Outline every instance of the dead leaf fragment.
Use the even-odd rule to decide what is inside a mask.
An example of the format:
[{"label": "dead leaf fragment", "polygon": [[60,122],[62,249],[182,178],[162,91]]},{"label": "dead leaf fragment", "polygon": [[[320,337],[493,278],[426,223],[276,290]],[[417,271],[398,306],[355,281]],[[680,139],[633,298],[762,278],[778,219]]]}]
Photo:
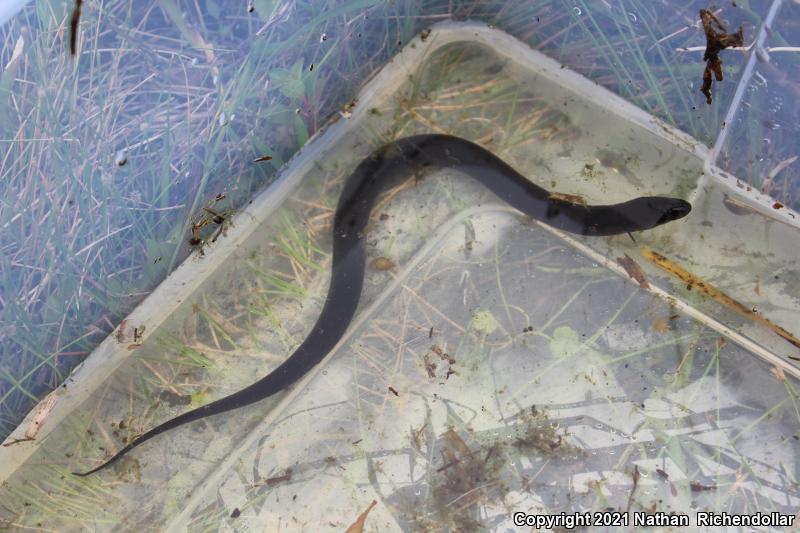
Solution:
[{"label": "dead leaf fragment", "polygon": [[391,259],[384,257],[377,257],[370,262],[369,265],[371,269],[379,271],[387,271],[392,269],[396,267],[396,264]]},{"label": "dead leaf fragment", "polygon": [[652,321],[652,326],[653,330],[659,333],[665,333],[671,329],[669,321],[663,317],[657,317]]},{"label": "dead leaf fragment", "polygon": [[588,205],[586,199],[579,195],[565,193],[555,192],[549,192],[549,198],[554,200],[572,203],[585,206]]},{"label": "dead leaf fragment", "polygon": [[740,47],[744,45],[743,28],[740,26],[737,32],[729,34],[725,25],[713,12],[701,8],[699,15],[706,38],[706,47],[703,59],[706,63],[701,91],[706,98],[707,104],[712,104],[711,88],[712,84],[712,74],[716,81],[723,81],[722,61],[719,57],[719,53],[727,47]]},{"label": "dead leaf fragment", "polygon": [[35,414],[28,427],[25,434],[25,439],[30,440],[34,439],[56,402],[56,396],[54,393],[50,393],[36,408]]},{"label": "dead leaf fragment", "polygon": [[637,281],[640,287],[644,289],[649,289],[649,284],[646,279],[644,272],[638,264],[626,254],[624,256],[616,259],[617,263],[625,269],[628,274],[633,280]]},{"label": "dead leaf fragment", "polygon": [[786,381],[785,373],[784,373],[783,369],[780,368],[776,366],[772,368],[770,372],[773,377],[777,380],[782,383]]},{"label": "dead leaf fragment", "polygon": [[375,505],[377,505],[377,501],[374,499],[367,509],[362,513],[359,516],[353,524],[349,526],[345,533],[363,533],[363,529],[365,524],[366,519],[368,515]]}]

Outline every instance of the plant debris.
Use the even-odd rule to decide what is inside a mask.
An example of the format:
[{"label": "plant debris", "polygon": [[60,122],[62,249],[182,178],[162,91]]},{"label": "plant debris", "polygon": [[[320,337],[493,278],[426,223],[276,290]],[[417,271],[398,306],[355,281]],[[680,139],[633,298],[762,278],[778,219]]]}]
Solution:
[{"label": "plant debris", "polygon": [[708,491],[717,490],[717,486],[713,485],[704,485],[698,482],[690,482],[690,488],[692,492],[701,492]]},{"label": "plant debris", "polygon": [[370,268],[377,271],[386,271],[394,269],[396,266],[395,262],[388,258],[384,257],[377,257],[370,262],[369,265]]},{"label": "plant debris", "polygon": [[470,531],[485,529],[485,524],[481,523],[474,510],[482,503],[501,501],[507,489],[498,481],[503,465],[502,455],[499,450],[504,444],[497,442],[487,447],[481,446],[471,447],[451,426],[440,438],[437,448],[441,455],[441,465],[436,470],[431,479],[431,492],[432,514],[441,530]]},{"label": "plant debris", "polygon": [[201,256],[204,255],[204,246],[209,242],[201,234],[201,230],[205,227],[213,225],[216,229],[210,241],[213,244],[221,235],[226,234],[228,224],[233,213],[232,210],[223,212],[217,211],[210,206],[215,206],[221,201],[225,199],[226,195],[219,192],[211,202],[211,203],[201,208],[201,213],[192,218],[191,227],[191,236],[188,240],[189,245],[198,250]]},{"label": "plant debris", "polygon": [[117,343],[121,344],[125,342],[127,337],[126,330],[128,322],[128,319],[123,319],[120,324],[117,332],[115,336],[116,336]]},{"label": "plant debris", "polygon": [[339,113],[342,117],[348,119],[352,117],[352,113],[358,102],[357,98],[353,98],[350,102],[344,105],[342,109]]},{"label": "plant debris", "polygon": [[714,13],[705,9],[700,9],[699,14],[706,38],[706,48],[703,59],[707,63],[703,75],[703,83],[700,91],[706,96],[707,105],[712,103],[711,87],[713,82],[712,72],[717,81],[723,81],[722,62],[719,56],[719,52],[726,48],[744,46],[743,29],[741,24],[737,32],[729,34],[725,25]]},{"label": "plant debris", "polygon": [[292,468],[287,468],[283,474],[278,476],[271,477],[263,480],[263,485],[267,486],[271,486],[279,484],[291,480],[293,471]]},{"label": "plant debris", "polygon": [[631,257],[626,254],[623,255],[625,256],[616,258],[617,263],[625,269],[629,276],[639,284],[640,288],[646,289],[650,287],[643,270]]},{"label": "plant debris", "polygon": [[70,21],[70,47],[71,55],[76,56],[77,35],[79,22],[81,14],[81,10],[82,0],[75,0],[75,4]]},{"label": "plant debris", "polygon": [[21,443],[25,442],[34,441],[35,439],[33,438],[26,437],[22,438],[13,438],[8,440],[10,441],[2,443],[2,447],[8,447]]},{"label": "plant debris", "polygon": [[455,358],[451,356],[447,353],[442,350],[438,345],[434,345],[429,349],[438,356],[444,361],[451,365],[455,364],[456,362]]},{"label": "plant debris", "polygon": [[[588,205],[586,199],[579,195],[565,193],[555,192],[549,192],[549,199],[563,202],[572,203],[584,206]],[[591,167],[587,164],[584,168]]]},{"label": "plant debris", "polygon": [[626,512],[629,512],[633,501],[635,491],[636,491],[640,477],[640,473],[638,467],[638,465],[634,465],[632,476],[632,486],[627,503]]},{"label": "plant debris", "polygon": [[559,433],[554,425],[550,423],[548,413],[544,410],[538,410],[533,404],[530,409],[521,411],[518,416],[524,432],[516,437],[510,445],[519,450],[534,450],[547,457],[556,457],[560,455],[573,453],[580,454],[581,450],[565,441],[564,434]]},{"label": "plant debris", "polygon": [[373,500],[367,509],[362,513],[358,517],[354,523],[350,526],[348,528],[345,533],[359,533],[363,532],[364,525],[368,515],[373,508],[377,505],[377,501]]},{"label": "plant debris", "polygon": [[166,390],[162,390],[158,396],[159,400],[160,400],[173,407],[176,406],[181,406],[190,405],[192,400],[191,395],[182,395],[172,391]]},{"label": "plant debris", "polygon": [[761,325],[770,329],[795,347],[800,348],[800,340],[787,330],[760,315],[757,311],[749,308],[701,278],[691,273],[662,255],[646,247],[641,253],[644,257],[686,284],[687,290],[697,289],[710,298],[724,306],[744,316]]}]

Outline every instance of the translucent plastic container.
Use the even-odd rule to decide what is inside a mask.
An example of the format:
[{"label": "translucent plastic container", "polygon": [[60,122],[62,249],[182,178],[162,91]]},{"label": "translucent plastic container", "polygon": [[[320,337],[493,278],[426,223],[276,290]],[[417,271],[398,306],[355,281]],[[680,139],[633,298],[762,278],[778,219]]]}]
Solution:
[{"label": "translucent plastic container", "polygon": [[[512,529],[514,512],[554,515],[607,510],[688,515],[694,525],[697,511],[793,514],[797,507],[798,431],[796,346],[786,341],[799,334],[796,260],[800,237],[796,216],[709,165],[706,147],[499,31],[481,25],[445,23],[419,35],[364,88],[359,98],[292,160],[278,181],[238,214],[227,234],[173,273],[82,366],[25,421],[0,450],[2,518],[14,524],[66,530],[345,530],[362,515],[365,531]],[[690,199],[692,215],[652,231],[601,239],[568,236],[525,218],[456,172],[443,172],[390,193],[376,210],[366,241],[370,264],[358,314],[336,350],[289,391],[254,405],[170,431],[135,449],[114,467],[83,479],[68,472],[92,468],[141,432],[188,409],[243,388],[278,365],[300,343],[320,312],[330,272],[330,222],[342,182],[363,157],[389,140],[421,132],[447,132],[482,144],[544,188],[603,205],[654,193]],[[619,262],[626,255],[642,270],[636,282]]]}]

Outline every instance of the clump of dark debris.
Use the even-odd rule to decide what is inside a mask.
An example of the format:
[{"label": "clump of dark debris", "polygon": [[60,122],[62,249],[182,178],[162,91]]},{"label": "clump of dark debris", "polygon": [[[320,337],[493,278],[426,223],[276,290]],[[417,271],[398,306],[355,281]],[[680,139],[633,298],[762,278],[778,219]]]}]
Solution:
[{"label": "clump of dark debris", "polygon": [[511,445],[520,450],[534,450],[547,457],[554,458],[562,455],[579,454],[584,453],[581,449],[568,443],[558,431],[556,426],[552,424],[546,411],[537,409],[534,405],[529,410],[520,412],[518,416],[519,423],[516,427],[524,431],[517,436]]},{"label": "clump of dark debris", "polygon": [[443,463],[432,476],[431,500],[436,522],[452,530],[459,531],[479,530],[484,528],[479,511],[480,503],[500,502],[508,489],[499,477],[504,464],[504,455],[502,451],[502,443],[495,442],[487,446],[470,446],[452,427],[442,435],[439,448]]},{"label": "clump of dark debris", "polygon": [[[488,516],[484,510],[505,505],[505,498],[512,491],[531,491],[530,480],[526,477],[524,468],[512,466],[522,457],[543,458],[554,461],[573,461],[575,456],[583,456],[583,450],[567,442],[564,432],[559,430],[545,410],[532,406],[515,416],[508,433],[498,436],[497,431],[456,430],[453,426],[438,437],[426,432],[427,423],[417,430],[412,428],[410,435],[412,447],[422,456],[441,457],[432,463],[427,479],[430,498],[423,503],[412,497],[408,514],[413,517],[415,529],[422,531],[479,531],[489,529],[495,525],[497,516]],[[536,483],[550,483],[540,480]]]},{"label": "clump of dark debris", "polygon": [[718,55],[724,48],[744,46],[743,29],[741,25],[736,33],[728,33],[725,25],[715,14],[708,10],[700,9],[699,14],[706,38],[706,48],[703,59],[706,63],[701,91],[705,96],[708,105],[712,103],[711,87],[713,82],[712,72],[717,81],[723,81],[722,62]]}]

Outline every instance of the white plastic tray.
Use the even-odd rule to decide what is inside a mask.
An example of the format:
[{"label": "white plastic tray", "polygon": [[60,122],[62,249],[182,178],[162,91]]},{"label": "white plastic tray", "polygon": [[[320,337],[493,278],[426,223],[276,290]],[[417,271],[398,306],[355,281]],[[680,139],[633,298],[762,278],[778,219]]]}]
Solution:
[{"label": "white plastic tray", "polygon": [[[793,513],[797,506],[798,418],[794,358],[800,351],[768,327],[700,294],[647,260],[641,250],[653,249],[788,331],[798,334],[796,250],[800,243],[796,215],[736,185],[736,179],[709,166],[707,148],[501,32],[481,25],[446,23],[415,39],[365,87],[354,106],[293,158],[278,181],[235,217],[235,225],[204,256],[189,259],[126,320],[129,326],[147,326],[141,347],[111,335],[65,384],[28,417],[6,443],[35,432],[35,439],[0,448],[1,518],[12,523],[71,530],[165,529],[344,530],[376,500],[365,521],[366,531],[508,529],[515,511],[554,514],[607,509],[693,514],[698,510]],[[342,179],[373,149],[393,137],[440,130],[478,141],[545,188],[583,196],[589,203],[611,203],[647,194],[677,195],[693,201],[691,217],[630,238],[577,239],[526,221],[483,190],[454,174],[443,173],[394,194],[381,208],[367,239],[369,257],[390,259],[392,269],[370,269],[358,316],[338,348],[286,395],[170,432],[134,450],[118,466],[83,480],[68,473],[93,466],[134,435],[189,408],[233,392],[269,372],[297,346],[315,319],[328,283],[330,220]],[[640,265],[651,289],[641,289],[615,261],[626,253]]]}]

